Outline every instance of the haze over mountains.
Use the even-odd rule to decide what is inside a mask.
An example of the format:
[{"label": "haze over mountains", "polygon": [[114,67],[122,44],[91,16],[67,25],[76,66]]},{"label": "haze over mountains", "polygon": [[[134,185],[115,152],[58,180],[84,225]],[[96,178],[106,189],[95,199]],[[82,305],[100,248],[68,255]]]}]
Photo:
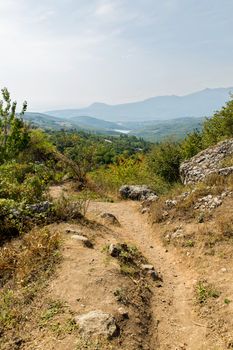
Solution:
[{"label": "haze over mountains", "polygon": [[217,88],[215,89],[206,89],[198,92],[183,96],[165,96],[155,97],[142,101],[111,106],[103,103],[95,103],[86,108],[80,109],[71,109],[50,111],[45,113],[25,113],[25,119],[36,126],[45,129],[55,130],[68,129],[73,129],[84,130],[102,134],[117,135],[124,133],[141,137],[151,141],[158,141],[165,137],[172,135],[179,138],[196,128],[200,128],[204,117],[210,116],[224,105],[229,98],[231,91],[233,92],[233,88]]},{"label": "haze over mountains", "polygon": [[94,103],[87,108],[79,109],[72,109],[58,110],[46,112],[48,114],[55,117],[68,119],[82,116],[86,116],[98,118],[113,122],[142,122],[152,120],[167,120],[188,117],[203,117],[212,115],[216,110],[222,107],[229,98],[229,94],[233,91],[233,87],[223,88],[207,89],[183,96],[178,96],[174,95],[153,97],[143,101],[116,105],[110,105],[103,103]]}]

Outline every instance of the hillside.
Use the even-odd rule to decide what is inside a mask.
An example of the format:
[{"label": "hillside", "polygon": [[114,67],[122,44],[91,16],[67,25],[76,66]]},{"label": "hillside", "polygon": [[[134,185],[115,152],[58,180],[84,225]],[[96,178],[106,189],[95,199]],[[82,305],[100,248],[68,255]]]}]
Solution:
[{"label": "hillside", "polygon": [[144,138],[144,139],[152,142],[156,142],[170,136],[179,139],[184,137],[187,133],[192,131],[195,129],[200,129],[204,118],[180,118],[172,120],[155,121],[135,122],[115,123],[91,117],[84,116],[76,117],[72,117],[68,119],[64,119],[40,113],[32,113],[26,112],[23,119],[27,121],[32,125],[46,130],[56,131],[66,129],[64,130],[69,130],[73,129],[78,130],[82,130],[98,134],[118,136],[121,134],[126,134]]},{"label": "hillside", "polygon": [[95,103],[86,108],[80,109],[57,110],[46,112],[53,116],[67,119],[84,115],[116,122],[140,121],[153,120],[165,120],[189,117],[207,117],[211,115],[229,100],[229,95],[233,88],[227,88],[207,89],[183,96],[163,96],[153,97],[146,100],[132,103],[113,105],[109,105],[102,103]]},{"label": "hillside", "polygon": [[[205,120],[200,131],[194,131],[181,140],[169,139],[153,144],[133,136],[105,137],[75,130],[44,131],[28,127],[16,112],[15,106],[7,89],[3,89],[0,113],[0,265],[0,350],[67,350],[121,350],[202,350],[231,349],[233,345],[232,329],[233,295],[232,279],[233,233],[233,98],[209,119]],[[28,105],[24,102],[20,116],[24,114]],[[52,116],[51,121],[57,122]]]},{"label": "hillside", "polygon": [[[85,116],[73,117],[68,119],[55,117],[48,114],[42,113],[30,112],[26,112],[23,117],[25,121],[29,122],[31,125],[47,130],[60,130],[64,129],[68,130],[73,129],[91,131],[100,133],[111,134],[120,134],[121,130],[123,134],[125,130],[124,127],[115,123],[91,117]],[[114,131],[118,129],[120,131]]]}]

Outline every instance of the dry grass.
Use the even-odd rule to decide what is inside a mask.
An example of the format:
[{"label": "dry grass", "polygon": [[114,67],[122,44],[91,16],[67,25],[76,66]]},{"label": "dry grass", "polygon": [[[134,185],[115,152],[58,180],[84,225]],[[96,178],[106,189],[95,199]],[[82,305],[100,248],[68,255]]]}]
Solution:
[{"label": "dry grass", "polygon": [[224,238],[233,238],[233,213],[230,213],[228,212],[216,218],[216,223],[219,230],[221,234]]},{"label": "dry grass", "polygon": [[[153,204],[151,214],[152,212],[152,219],[154,223],[158,223],[175,218],[176,219],[184,219],[188,220],[191,219],[198,218],[200,213],[198,210],[194,210],[195,205],[199,199],[206,196],[210,194],[214,196],[220,195],[226,191],[233,191],[233,175],[227,176],[228,177],[212,174],[202,183],[197,184],[194,186],[180,186],[176,187],[165,196],[161,197],[157,202]],[[176,206],[170,208],[165,205],[165,201],[169,199],[173,199],[177,200]],[[191,192],[186,198],[179,199],[179,195],[185,192]],[[206,213],[205,218],[207,220],[211,218],[211,214]]]},{"label": "dry grass", "polygon": [[221,162],[220,167],[220,168],[229,167],[233,166],[233,156],[232,154],[228,156]]},{"label": "dry grass", "polygon": [[83,212],[85,215],[88,205],[88,204],[86,200],[82,200],[74,202],[65,196],[63,194],[55,203],[54,214],[57,220],[60,221],[74,220],[83,218]]},{"label": "dry grass", "polygon": [[27,319],[27,311],[38,292],[42,289],[48,277],[54,270],[55,265],[60,259],[59,246],[60,248],[60,239],[58,233],[51,233],[46,229],[35,229],[16,241],[12,241],[2,248],[0,252],[0,276],[1,280],[0,301],[0,332],[7,343],[7,332],[14,329],[14,333]]},{"label": "dry grass", "polygon": [[228,190],[232,191],[233,189],[233,176],[232,174],[228,176],[220,176],[217,174],[211,174],[205,181],[205,185],[209,186],[210,188],[210,193],[214,195],[217,195],[223,192],[224,191]]},{"label": "dry grass", "polygon": [[38,278],[38,274],[42,271],[49,271],[57,260],[59,259],[59,247],[60,241],[58,233],[51,233],[46,229],[35,229],[27,234],[21,239],[9,243],[0,250],[0,271],[1,285],[3,286],[9,279],[13,279],[14,283],[24,285]]}]

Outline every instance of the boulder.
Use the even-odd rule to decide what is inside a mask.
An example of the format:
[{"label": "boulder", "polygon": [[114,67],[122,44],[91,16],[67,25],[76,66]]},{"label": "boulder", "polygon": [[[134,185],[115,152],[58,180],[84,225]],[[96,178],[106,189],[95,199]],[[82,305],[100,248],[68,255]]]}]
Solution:
[{"label": "boulder", "polygon": [[80,332],[84,334],[84,335],[103,336],[107,338],[111,338],[115,336],[117,336],[118,330],[115,319],[111,314],[105,313],[101,311],[92,311],[75,317],[75,321],[79,328]]},{"label": "boulder", "polygon": [[152,195],[157,197],[155,192],[145,185],[124,185],[119,189],[119,193],[120,195],[123,199],[140,200],[144,200],[148,199]]},{"label": "boulder", "polygon": [[184,184],[194,184],[198,182],[202,181],[208,176],[212,174],[216,174],[226,176],[233,174],[233,166],[227,167],[222,167],[221,163],[225,159],[233,154],[233,139],[229,139],[221,142],[216,145],[205,150],[199,153],[193,157],[189,160],[182,163],[180,167],[180,173],[181,179]]}]

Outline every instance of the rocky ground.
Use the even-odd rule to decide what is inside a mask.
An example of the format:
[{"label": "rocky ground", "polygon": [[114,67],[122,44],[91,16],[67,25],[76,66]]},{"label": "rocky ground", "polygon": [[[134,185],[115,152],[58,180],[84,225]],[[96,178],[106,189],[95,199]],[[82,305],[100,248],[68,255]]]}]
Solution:
[{"label": "rocky ground", "polygon": [[[232,329],[233,295],[232,282],[232,246],[223,241],[215,244],[213,239],[208,245],[202,237],[205,230],[210,230],[205,223],[198,223],[172,220],[151,225],[150,217],[146,214],[142,215],[140,211],[140,203],[131,201],[118,201],[114,203],[104,202],[91,202],[87,214],[89,221],[86,225],[62,223],[50,225],[47,229],[61,232],[63,239],[63,259],[54,277],[34,304],[31,319],[22,335],[23,342],[17,344],[17,338],[11,346],[2,349],[47,350],[107,349],[146,350],[166,349],[179,350],[222,350],[231,348],[233,343]],[[232,208],[232,200],[230,196],[216,211],[216,216],[221,215],[227,206]]]}]

